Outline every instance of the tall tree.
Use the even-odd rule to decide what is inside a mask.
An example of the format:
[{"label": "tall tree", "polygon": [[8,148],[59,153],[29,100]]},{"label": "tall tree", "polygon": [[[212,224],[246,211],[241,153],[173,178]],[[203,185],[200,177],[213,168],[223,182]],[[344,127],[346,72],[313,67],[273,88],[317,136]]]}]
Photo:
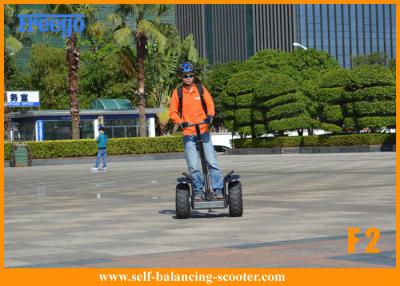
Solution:
[{"label": "tall tree", "polygon": [[[168,5],[142,5],[137,4],[133,5],[120,5],[114,14],[109,15],[108,19],[114,23],[114,38],[117,43],[121,45],[126,53],[126,58],[127,66],[132,67],[132,71],[136,76],[138,89],[137,87],[136,96],[138,100],[139,114],[140,136],[143,137],[147,136],[145,113],[146,100],[145,87],[145,59],[148,40],[151,39],[155,41],[159,50],[163,50],[166,43],[166,38],[157,27],[156,23],[160,23],[160,17],[164,15],[168,12]],[[135,19],[135,27],[128,26],[127,19],[128,15]],[[134,41],[136,45],[136,52],[131,48]]]},{"label": "tall tree", "polygon": [[[25,33],[18,33],[19,20],[17,16],[20,14],[27,14],[31,11],[26,9],[21,9],[21,5],[5,5],[4,19],[5,31],[5,57],[4,61],[5,69],[4,100],[4,102],[7,102],[6,93],[7,83],[11,78],[15,76],[15,72],[18,70],[14,62],[15,60],[15,55],[22,49],[24,44],[30,44],[31,40],[29,34]],[[6,105],[4,105],[4,121],[5,139],[10,140],[10,135],[11,125],[10,108]]]},{"label": "tall tree", "polygon": [[[66,46],[66,60],[68,68],[69,91],[70,95],[70,112],[72,124],[72,139],[80,139],[80,131],[79,126],[80,122],[78,92],[78,72],[80,52],[79,48],[77,46],[77,42],[78,38],[76,33],[73,32],[71,36],[65,40]],[[52,13],[69,14],[85,14],[85,24],[90,26],[86,29],[86,35],[90,37],[95,33],[101,32],[101,29],[99,25],[95,20],[95,9],[93,5],[88,5],[84,4],[80,5],[70,5],[59,4],[55,5],[49,5],[50,10]]]}]

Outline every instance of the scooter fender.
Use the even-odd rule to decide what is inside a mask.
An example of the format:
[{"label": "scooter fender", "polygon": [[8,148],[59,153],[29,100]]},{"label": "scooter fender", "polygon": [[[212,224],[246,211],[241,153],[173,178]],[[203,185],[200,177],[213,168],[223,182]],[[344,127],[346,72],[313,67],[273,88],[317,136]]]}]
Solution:
[{"label": "scooter fender", "polygon": [[224,197],[227,198],[227,196],[226,194],[228,189],[228,185],[231,183],[238,181],[240,181],[240,175],[236,174],[234,174],[234,170],[232,170],[225,176],[223,181],[224,185],[223,194],[224,192]]}]

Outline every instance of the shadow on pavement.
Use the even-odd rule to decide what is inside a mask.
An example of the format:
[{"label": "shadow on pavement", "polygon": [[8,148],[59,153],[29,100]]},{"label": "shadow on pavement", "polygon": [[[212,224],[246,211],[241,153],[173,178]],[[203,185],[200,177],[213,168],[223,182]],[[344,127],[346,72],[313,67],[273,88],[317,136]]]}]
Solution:
[{"label": "shadow on pavement", "polygon": [[[230,217],[229,212],[225,212],[221,213],[217,211],[212,210],[208,212],[203,212],[193,211],[192,209],[190,218],[215,218],[226,217]],[[161,214],[165,214],[173,216],[172,217],[172,218],[177,219],[176,216],[176,211],[174,210],[162,210],[158,212]]]}]

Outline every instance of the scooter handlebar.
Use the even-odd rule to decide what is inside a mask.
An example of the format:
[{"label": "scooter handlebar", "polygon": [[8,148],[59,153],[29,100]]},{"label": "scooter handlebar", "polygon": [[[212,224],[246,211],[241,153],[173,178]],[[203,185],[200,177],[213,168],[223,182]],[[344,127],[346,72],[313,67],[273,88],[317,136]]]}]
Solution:
[{"label": "scooter handlebar", "polygon": [[189,121],[188,126],[188,127],[195,126],[199,125],[206,124],[204,121],[203,119],[203,121],[196,123],[190,123]]}]

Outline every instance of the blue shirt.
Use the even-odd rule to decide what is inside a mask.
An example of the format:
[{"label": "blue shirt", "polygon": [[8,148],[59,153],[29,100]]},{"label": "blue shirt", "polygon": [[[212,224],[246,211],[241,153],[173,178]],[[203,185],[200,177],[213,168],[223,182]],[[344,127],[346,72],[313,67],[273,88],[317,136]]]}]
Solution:
[{"label": "blue shirt", "polygon": [[106,149],[107,142],[108,140],[107,136],[103,133],[100,133],[98,137],[97,136],[97,141],[98,145],[97,143],[99,149]]}]

